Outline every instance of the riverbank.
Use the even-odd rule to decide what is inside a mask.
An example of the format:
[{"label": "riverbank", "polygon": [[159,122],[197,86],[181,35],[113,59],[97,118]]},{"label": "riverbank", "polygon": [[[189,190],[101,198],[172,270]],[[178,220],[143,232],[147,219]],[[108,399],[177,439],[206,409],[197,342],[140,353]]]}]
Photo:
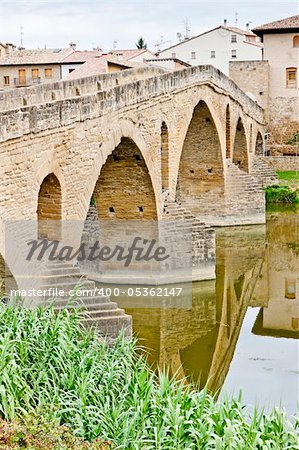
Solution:
[{"label": "riverbank", "polygon": [[[10,307],[0,306],[0,345],[2,369],[0,373],[0,406],[3,419],[14,423],[17,418],[23,419],[41,410],[43,419],[40,423],[41,443],[30,449],[73,448],[60,446],[51,446],[49,442],[43,441],[43,431],[48,422],[66,426],[77,436],[87,441],[98,439],[97,446],[88,448],[117,448],[172,449],[176,448],[211,449],[237,448],[241,449],[276,448],[296,448],[298,438],[296,425],[288,420],[284,412],[276,409],[268,415],[256,410],[251,416],[239,398],[217,401],[204,391],[198,392],[184,381],[179,382],[169,379],[166,373],[155,374],[147,364],[145,355],[141,354],[134,341],[121,338],[110,349],[96,331],[86,330],[80,325],[80,313],[63,310],[57,313],[52,309],[29,310],[20,306]],[[24,448],[20,445],[13,448]]]},{"label": "riverbank", "polygon": [[265,189],[266,199],[267,204],[299,204],[299,173],[296,171],[283,171],[285,172],[277,171],[278,179],[279,184],[269,186]]}]

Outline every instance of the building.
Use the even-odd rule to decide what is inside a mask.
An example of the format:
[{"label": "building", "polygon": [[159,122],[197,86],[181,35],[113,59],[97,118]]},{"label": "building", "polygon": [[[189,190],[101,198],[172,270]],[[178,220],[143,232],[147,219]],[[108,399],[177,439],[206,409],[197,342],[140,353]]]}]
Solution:
[{"label": "building", "polygon": [[257,27],[253,30],[261,39],[263,43],[263,61],[239,61],[230,62],[229,76],[249,95],[253,98],[265,109],[268,122],[269,140],[269,148],[272,155],[277,156],[281,155],[288,156],[297,155],[298,147],[288,144],[295,134],[299,130],[298,89],[299,38],[299,15],[297,15]]},{"label": "building", "polygon": [[109,52],[110,55],[115,59],[117,59],[124,60],[137,63],[141,63],[145,61],[147,59],[152,59],[157,57],[154,53],[147,49],[140,49],[134,48],[136,49],[114,49]]},{"label": "building", "polygon": [[235,27],[228,26],[225,20],[224,24],[215,28],[179,43],[161,51],[158,58],[177,58],[191,65],[212,65],[222,71],[223,73],[228,74],[229,70],[229,61],[234,60],[262,60],[262,45],[258,37],[248,29],[245,31]]},{"label": "building", "polygon": [[13,44],[0,44],[0,89],[11,89],[11,88],[28,86],[45,82],[51,82],[63,79],[76,68],[88,60],[102,54],[101,50],[85,51],[78,51],[72,42],[68,48],[58,49],[36,49],[32,50],[18,49]]},{"label": "building", "polygon": [[176,58],[155,58],[153,59],[146,59],[145,62],[150,65],[156,67],[171,71],[181,70],[191,66],[191,65],[183,61]]},{"label": "building", "polygon": [[68,74],[66,74],[65,79],[70,80],[92,76],[97,75],[103,73],[112,73],[140,66],[140,64],[135,63],[131,63],[127,61],[114,59],[105,54],[100,56],[91,58],[82,64],[81,64],[73,70],[70,70]]}]

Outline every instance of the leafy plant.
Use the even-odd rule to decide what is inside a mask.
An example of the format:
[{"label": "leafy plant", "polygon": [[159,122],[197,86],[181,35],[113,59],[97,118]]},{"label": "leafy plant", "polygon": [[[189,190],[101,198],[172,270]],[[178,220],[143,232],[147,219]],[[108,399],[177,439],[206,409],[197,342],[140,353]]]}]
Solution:
[{"label": "leafy plant", "polygon": [[[33,424],[32,434],[40,433],[52,435],[48,423],[56,427],[62,425],[72,430],[74,435],[90,441],[99,440],[99,445],[110,440],[113,449],[203,449],[207,450],[222,449],[298,449],[298,421],[291,424],[283,411],[276,409],[269,415],[256,411],[250,416],[239,398],[217,401],[204,390],[199,392],[183,381],[171,380],[164,371],[156,374],[149,368],[144,357],[133,340],[128,341],[121,336],[111,348],[95,330],[86,330],[80,324],[81,312],[62,310],[58,313],[51,308],[26,309],[21,306],[9,307],[0,306],[0,413],[5,420],[14,421],[17,417],[26,422],[27,416],[41,410],[44,417],[37,427]],[[20,429],[22,439],[24,439],[24,428]]]},{"label": "leafy plant", "polygon": [[292,191],[288,186],[278,185],[274,185],[270,186],[265,189],[266,197],[266,202],[269,203],[286,203],[290,204],[299,202],[298,201],[298,191]]}]

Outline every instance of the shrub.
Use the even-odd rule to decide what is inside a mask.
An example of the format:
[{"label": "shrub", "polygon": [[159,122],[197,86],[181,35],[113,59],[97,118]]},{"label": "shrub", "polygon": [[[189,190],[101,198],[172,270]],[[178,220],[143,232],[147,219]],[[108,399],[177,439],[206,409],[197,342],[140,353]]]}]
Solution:
[{"label": "shrub", "polygon": [[278,185],[273,185],[271,186],[270,186],[265,189],[266,195],[266,202],[269,203],[296,203],[298,200],[298,192],[296,191],[292,191],[288,186]]},{"label": "shrub", "polygon": [[[80,313],[63,310],[57,313],[52,309],[25,309],[20,306],[12,307],[1,306],[0,311],[0,412],[4,419],[13,421],[16,417],[23,418],[41,408],[46,411],[44,420],[69,427],[75,435],[91,441],[98,437],[100,442],[112,441],[112,448],[125,449],[208,449],[297,449],[298,438],[297,431],[298,423],[291,424],[284,413],[277,408],[269,415],[255,411],[251,418],[239,399],[217,401],[205,391],[198,392],[183,381],[179,382],[169,379],[166,373],[155,374],[147,365],[144,356],[139,354],[134,341],[127,341],[121,336],[111,349],[100,338],[96,330],[84,330],[80,324]],[[47,426],[43,421],[38,429],[46,434]]]},{"label": "shrub", "polygon": [[41,413],[24,416],[26,417],[22,419],[17,419],[12,422],[7,422],[0,419],[0,448],[3,450],[20,450],[26,448],[32,450],[108,450],[112,447],[109,442],[103,443],[96,439],[93,443],[86,442],[81,438],[75,437],[69,428],[65,426],[60,426],[53,420],[47,421],[43,415]]}]

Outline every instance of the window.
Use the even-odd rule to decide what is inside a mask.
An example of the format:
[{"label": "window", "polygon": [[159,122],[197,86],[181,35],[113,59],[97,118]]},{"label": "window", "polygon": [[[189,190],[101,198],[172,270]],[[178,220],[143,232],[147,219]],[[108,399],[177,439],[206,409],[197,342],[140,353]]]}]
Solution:
[{"label": "window", "polygon": [[4,85],[9,85],[10,83],[10,77],[8,76],[4,76]]},{"label": "window", "polygon": [[196,52],[191,52],[191,59],[196,59]]},{"label": "window", "polygon": [[215,52],[213,49],[211,52],[211,58],[215,58],[216,54],[215,56]]},{"label": "window", "polygon": [[297,84],[297,69],[295,68],[287,68],[286,71],[286,87],[289,88],[296,88]]},{"label": "window", "polygon": [[293,47],[295,48],[299,48],[299,35],[295,36],[294,35],[293,42]]},{"label": "window", "polygon": [[21,85],[25,85],[26,83],[26,69],[19,69],[18,72],[18,84]]},{"label": "window", "polygon": [[236,43],[237,41],[237,35],[233,34],[231,36],[231,43]]},{"label": "window", "polygon": [[52,78],[52,68],[46,68],[45,71],[45,77],[48,78]]},{"label": "window", "polygon": [[232,50],[231,53],[231,58],[237,58],[237,51],[236,50]]},{"label": "window", "polygon": [[171,56],[172,58],[176,58],[176,53],[172,53]]},{"label": "window", "polygon": [[286,277],[285,282],[285,298],[290,299],[296,299],[296,280],[294,279],[287,279]]},{"label": "window", "polygon": [[33,79],[37,79],[39,76],[39,69],[32,69],[32,72],[31,70],[32,77]]}]

